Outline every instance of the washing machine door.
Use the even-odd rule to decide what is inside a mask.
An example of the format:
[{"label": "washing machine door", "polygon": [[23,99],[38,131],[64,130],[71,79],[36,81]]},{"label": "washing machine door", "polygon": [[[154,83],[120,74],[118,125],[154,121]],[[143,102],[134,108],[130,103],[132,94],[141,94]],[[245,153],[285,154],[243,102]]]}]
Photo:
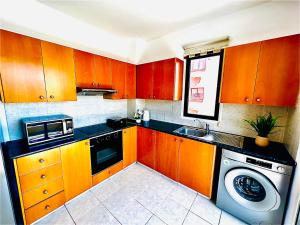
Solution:
[{"label": "washing machine door", "polygon": [[262,174],[257,171],[245,168],[237,168],[229,171],[225,176],[225,186],[230,196],[237,202],[244,207],[256,211],[268,211],[275,210],[279,207],[280,203],[280,196],[278,192],[274,186],[269,179]]}]

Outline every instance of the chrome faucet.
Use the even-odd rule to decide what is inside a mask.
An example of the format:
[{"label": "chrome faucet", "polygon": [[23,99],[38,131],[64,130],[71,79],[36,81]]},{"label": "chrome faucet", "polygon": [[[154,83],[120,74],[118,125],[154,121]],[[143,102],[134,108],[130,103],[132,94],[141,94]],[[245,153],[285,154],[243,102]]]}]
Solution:
[{"label": "chrome faucet", "polygon": [[205,125],[206,134],[209,135],[210,134],[210,130],[209,125],[207,122]]}]

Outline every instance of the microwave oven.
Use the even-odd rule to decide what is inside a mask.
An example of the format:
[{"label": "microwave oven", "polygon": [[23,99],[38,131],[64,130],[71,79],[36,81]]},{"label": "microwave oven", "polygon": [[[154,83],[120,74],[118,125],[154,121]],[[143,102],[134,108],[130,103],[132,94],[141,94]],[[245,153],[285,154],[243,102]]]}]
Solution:
[{"label": "microwave oven", "polygon": [[22,121],[24,133],[27,139],[28,145],[40,144],[60,139],[72,137],[74,134],[73,120],[72,117],[65,115],[61,114],[59,115],[45,116],[25,118]]}]

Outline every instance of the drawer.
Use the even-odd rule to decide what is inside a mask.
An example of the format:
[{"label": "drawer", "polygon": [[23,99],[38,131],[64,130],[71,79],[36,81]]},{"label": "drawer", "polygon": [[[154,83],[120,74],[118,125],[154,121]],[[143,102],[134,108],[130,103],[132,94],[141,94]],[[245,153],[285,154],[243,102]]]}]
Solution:
[{"label": "drawer", "polygon": [[16,160],[18,169],[19,176],[38,170],[57,163],[62,161],[61,160],[60,154],[60,150],[61,149],[57,148],[56,149],[45,151],[40,153],[32,154],[32,155],[19,158]]},{"label": "drawer", "polygon": [[62,177],[62,168],[61,163],[58,163],[51,166],[41,169],[25,175],[20,176],[19,179],[22,193],[24,193],[33,189],[37,187],[45,184],[49,182],[58,178]]},{"label": "drawer", "polygon": [[61,206],[65,203],[65,196],[64,192],[61,192],[57,194],[25,210],[25,212],[26,224],[30,224],[37,220],[38,219],[46,215],[57,208]]},{"label": "drawer", "polygon": [[123,161],[122,161],[118,163],[117,163],[112,166],[108,168],[109,172],[110,177],[111,176],[120,171],[123,169]]},{"label": "drawer", "polygon": [[123,168],[123,161],[121,161],[106,169],[92,176],[92,184],[93,186],[99,183],[108,178],[114,174],[122,170]]},{"label": "drawer", "polygon": [[59,178],[55,180],[40,186],[23,194],[22,193],[23,200],[23,204],[25,209],[26,209],[46,199],[63,190],[63,179],[61,178]]}]

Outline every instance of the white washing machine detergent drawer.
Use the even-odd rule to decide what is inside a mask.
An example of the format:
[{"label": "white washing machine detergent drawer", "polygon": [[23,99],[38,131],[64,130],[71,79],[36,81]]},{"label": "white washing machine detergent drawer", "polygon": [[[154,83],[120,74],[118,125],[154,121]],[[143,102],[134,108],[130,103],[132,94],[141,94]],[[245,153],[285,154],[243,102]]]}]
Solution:
[{"label": "white washing machine detergent drawer", "polygon": [[251,210],[264,212],[269,211],[275,210],[279,207],[281,202],[279,193],[269,179],[262,174],[257,171],[252,170],[247,168],[234,168],[226,173],[224,180],[225,187],[231,197],[238,203],[246,208]]}]

